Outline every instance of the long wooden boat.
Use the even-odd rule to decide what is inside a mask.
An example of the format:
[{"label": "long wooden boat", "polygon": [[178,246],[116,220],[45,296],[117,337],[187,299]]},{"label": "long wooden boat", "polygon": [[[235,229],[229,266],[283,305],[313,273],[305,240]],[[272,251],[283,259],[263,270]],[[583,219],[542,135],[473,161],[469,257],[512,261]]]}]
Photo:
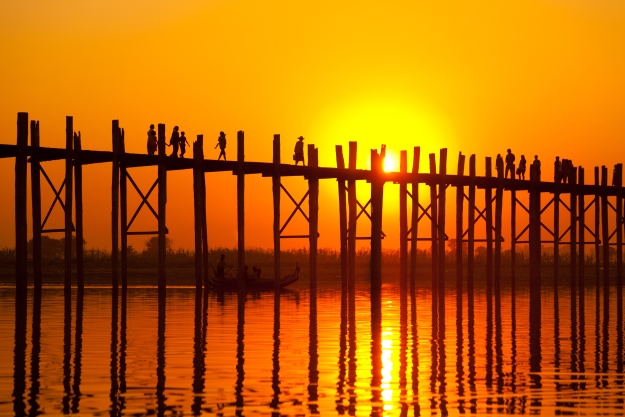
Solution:
[{"label": "long wooden boat", "polygon": [[[211,288],[223,291],[238,291],[238,284],[237,279],[228,275],[223,277],[219,277],[214,274],[209,274],[209,284]],[[274,279],[261,279],[259,280],[252,280],[245,283],[245,291],[269,291],[275,289],[275,283]],[[296,269],[294,273],[288,275],[281,278],[279,282],[279,288],[282,289],[295,282],[299,279],[299,269]]]}]

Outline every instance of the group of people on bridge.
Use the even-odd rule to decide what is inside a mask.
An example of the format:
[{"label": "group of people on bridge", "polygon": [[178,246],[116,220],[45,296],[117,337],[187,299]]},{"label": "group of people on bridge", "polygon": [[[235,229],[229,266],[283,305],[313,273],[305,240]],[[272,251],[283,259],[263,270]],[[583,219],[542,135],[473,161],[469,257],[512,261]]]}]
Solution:
[{"label": "group of people on bridge", "polygon": [[[521,155],[518,167],[515,172],[515,156],[510,149],[507,149],[507,154],[505,158],[505,172],[504,169],[504,160],[499,153],[497,156],[495,166],[497,172],[497,176],[501,177],[514,179],[516,174],[519,180],[525,180],[525,175],[527,168],[527,162],[524,155]],[[570,182],[575,168],[570,159],[564,159],[560,162],[560,157],[557,155],[554,163],[554,182],[559,183],[565,183]],[[536,154],[532,163],[530,169],[538,178],[541,173],[541,163]]]},{"label": "group of people on bridge", "polygon": [[[184,154],[186,153],[186,146],[190,146],[185,135],[185,132],[179,132],[179,126],[174,126],[168,146],[172,147],[172,152],[169,156],[176,158],[184,158]],[[158,145],[157,133],[154,129],[154,124],[151,124],[147,134],[147,151],[148,155],[155,155],[157,151]],[[294,148],[293,160],[297,166],[300,161],[305,166],[303,136],[299,136]],[[226,161],[226,148],[227,144],[226,135],[223,131],[221,131],[214,149],[219,147],[220,151],[218,158],[219,161],[223,157],[224,161]]]}]

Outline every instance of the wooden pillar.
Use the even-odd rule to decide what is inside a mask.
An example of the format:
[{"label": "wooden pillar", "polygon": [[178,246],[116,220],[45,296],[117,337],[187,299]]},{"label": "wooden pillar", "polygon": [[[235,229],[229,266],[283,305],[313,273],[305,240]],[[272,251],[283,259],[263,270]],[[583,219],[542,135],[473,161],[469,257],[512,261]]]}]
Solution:
[{"label": "wooden pillar", "polygon": [[[342,291],[345,295],[348,287],[348,247],[347,242],[348,236],[347,232],[348,228],[347,223],[347,201],[345,183],[345,177],[337,178],[338,192],[339,215],[340,250]],[[345,163],[341,144],[337,145],[335,149],[336,153],[337,167],[340,171],[345,169]]]},{"label": "wooden pillar", "polygon": [[494,244],[495,248],[494,257],[494,294],[496,306],[496,311],[500,312],[499,304],[501,299],[501,267],[502,245],[503,236],[502,235],[502,216],[503,200],[504,196],[502,183],[504,174],[500,170],[498,173],[498,179],[495,202],[495,240]]},{"label": "wooden pillar", "polygon": [[245,255],[245,230],[244,226],[245,214],[245,196],[244,192],[245,186],[245,178],[244,161],[245,163],[244,135],[244,131],[238,131],[237,136],[237,219],[238,241],[238,261],[237,265],[238,269],[237,275],[238,283],[238,288],[242,289],[244,285]]},{"label": "wooden pillar", "polygon": [[318,165],[318,149],[310,143],[307,148],[309,163],[309,236],[310,258],[310,286],[311,290],[316,290],[317,286],[317,254],[318,232],[318,206],[319,184],[317,171]]},{"label": "wooden pillar", "polygon": [[517,206],[516,190],[513,188],[510,193],[511,195],[511,238],[511,268],[510,272],[511,280],[511,297],[513,308],[515,307],[516,285],[516,204]]},{"label": "wooden pillar", "polygon": [[[456,188],[456,291],[457,313],[457,317],[461,319],[462,317],[462,292],[463,270],[463,234],[464,228],[463,223],[464,191],[464,185],[457,185]],[[458,159],[458,169],[457,174],[459,178],[465,175],[464,174],[465,154],[464,156],[460,151]]]},{"label": "wooden pillar", "polygon": [[120,128],[119,139],[120,175],[120,213],[121,235],[121,278],[123,291],[127,290],[128,280],[128,211],[127,188],[128,177],[125,156],[125,139],[124,130]]},{"label": "wooden pillar", "polygon": [[399,184],[399,231],[400,237],[399,241],[400,249],[400,288],[401,294],[407,294],[408,264],[408,244],[407,240],[408,236],[407,201],[407,183],[405,179],[407,172],[407,152],[403,149],[400,153],[400,172],[402,175],[402,179]]},{"label": "wooden pillar", "polygon": [[[82,149],[80,132],[73,137],[75,154],[74,163],[74,173],[75,187],[74,191],[75,197],[75,220],[76,236],[75,240],[76,248],[76,257],[77,285],[80,290],[84,289],[84,238],[83,215],[83,188],[81,151]],[[37,177],[40,175],[37,172]]]},{"label": "wooden pillar", "polygon": [[382,178],[384,156],[379,155],[376,149],[371,149],[371,160],[371,258],[370,263],[371,285],[371,292],[377,296],[381,293],[382,259],[382,228],[383,190],[384,182]]},{"label": "wooden pillar", "polygon": [[37,153],[37,150],[40,146],[39,122],[34,120],[30,122],[31,134],[31,148],[32,152],[31,161],[31,185],[32,207],[33,241],[33,266],[34,286],[37,291],[41,291],[42,283],[42,255],[41,242],[42,238],[41,215],[41,191],[40,172],[41,168]]},{"label": "wooden pillar", "polygon": [[193,144],[193,182],[194,204],[194,255],[196,290],[199,291],[202,286],[203,259],[202,234],[202,216],[204,215],[202,202],[203,192],[201,179],[204,175],[203,166],[202,167],[203,154],[202,150],[203,146],[203,135],[197,135],[197,139]]},{"label": "wooden pillar", "polygon": [[468,224],[467,235],[467,239],[468,243],[467,248],[467,285],[469,301],[471,306],[473,300],[474,282],[474,269],[475,229],[475,212],[476,208],[475,204],[476,194],[476,158],[474,154],[472,154],[469,159],[469,185],[468,189],[469,195],[467,219]]},{"label": "wooden pillar", "polygon": [[273,171],[272,182],[273,204],[273,232],[274,254],[274,271],[275,289],[278,290],[281,276],[280,265],[281,244],[280,243],[280,229],[281,225],[280,212],[280,199],[281,193],[280,186],[281,180],[280,167],[281,159],[280,155],[281,147],[280,134],[274,134],[273,141]]},{"label": "wooden pillar", "polygon": [[540,221],[541,212],[540,175],[540,171],[533,166],[530,166],[530,183],[529,196],[530,200],[529,215],[529,235],[530,257],[530,322],[536,324],[540,324],[541,308],[540,304],[541,300],[541,239],[541,226]]},{"label": "wooden pillar", "polygon": [[485,217],[486,239],[486,287],[487,309],[487,316],[488,318],[492,317],[493,278],[493,232],[492,209],[492,187],[491,189],[492,172],[491,157],[485,157],[485,176],[487,180],[487,184],[485,188]]},{"label": "wooden pillar", "polygon": [[16,268],[16,290],[21,293],[25,293],[27,288],[27,258],[28,250],[27,227],[27,157],[28,135],[28,113],[20,112],[17,119],[17,140],[15,164],[15,204]]},{"label": "wooden pillar", "polygon": [[[438,229],[437,225],[438,211],[438,205],[437,182],[433,179],[430,184],[430,197],[431,203],[430,207],[431,223],[431,251],[432,273],[432,309],[433,313],[438,314],[437,301],[438,303],[438,296],[437,292],[438,288],[438,275],[437,271],[438,265]],[[434,177],[436,173],[436,167],[435,154],[429,154],[430,172]]]},{"label": "wooden pillar", "polygon": [[66,144],[65,167],[65,230],[65,253],[64,260],[65,272],[64,287],[66,294],[71,292],[72,249],[73,215],[73,126],[73,116],[66,116]]},{"label": "wooden pillar", "polygon": [[420,147],[414,147],[413,152],[412,183],[412,198],[411,221],[411,262],[410,283],[411,291],[414,291],[416,287],[417,265],[417,253],[419,210],[419,181],[418,181],[420,157]]},{"label": "wooden pillar", "polygon": [[166,236],[167,232],[166,221],[167,189],[167,156],[165,147],[166,141],[165,124],[158,124],[158,206],[158,244],[159,248],[158,271],[158,277],[159,299],[162,298],[163,300],[166,293],[166,253],[167,249]]},{"label": "wooden pillar", "polygon": [[609,276],[610,272],[609,251],[609,227],[608,194],[608,174],[607,167],[603,166],[601,168],[601,234],[603,242],[603,270],[604,308],[609,301]]},{"label": "wooden pillar", "polygon": [[[583,191],[579,193],[578,200],[578,245],[579,249],[578,254],[578,281],[580,313],[582,316],[584,313],[585,277],[585,212],[585,195]],[[584,189],[584,169],[580,166],[578,169],[578,182],[580,191]]]},{"label": "wooden pillar", "polygon": [[[559,271],[559,254],[560,232],[559,224],[560,222],[560,184],[557,179],[554,183],[554,223],[553,230],[554,254],[553,277],[553,289],[556,295],[559,283],[558,281]],[[560,174],[556,173],[557,177],[560,178]]]},{"label": "wooden pillar", "polygon": [[349,285],[353,290],[355,283],[356,248],[357,224],[357,202],[355,174],[357,159],[357,142],[349,142],[349,168],[348,191],[348,263]]},{"label": "wooden pillar", "polygon": [[599,307],[600,299],[599,295],[601,274],[600,273],[601,266],[600,245],[600,215],[601,211],[600,194],[600,180],[599,167],[594,167],[594,177],[595,193],[594,198],[595,218],[594,227],[595,237],[594,241],[595,251],[595,273],[596,295],[596,303],[597,315],[599,312]]},{"label": "wooden pillar", "polygon": [[[209,282],[208,283],[209,275],[209,260],[208,245],[207,228],[206,197],[206,179],[204,170],[203,168],[199,179],[201,195],[201,210],[200,214],[201,216],[200,221],[202,237],[202,256],[203,272],[204,286],[208,288]],[[202,144],[201,155],[202,162],[204,159],[203,146]]]},{"label": "wooden pillar", "polygon": [[569,176],[569,187],[571,188],[570,195],[570,243],[570,273],[571,295],[571,299],[575,300],[576,296],[577,284],[576,274],[578,265],[576,256],[577,246],[577,174],[577,168],[573,168],[573,172]]},{"label": "wooden pillar", "polygon": [[119,269],[118,265],[119,259],[119,182],[119,120],[113,120],[112,122],[112,206],[111,215],[112,249],[111,253],[112,267],[112,287],[117,290],[118,284],[118,275]]},{"label": "wooden pillar", "polygon": [[622,177],[623,179],[622,170],[623,165],[619,163],[614,168],[614,182],[613,186],[616,187],[616,246],[617,250],[616,257],[616,268],[617,290],[617,300],[620,307],[622,304],[623,270],[623,208]]},{"label": "wooden pillar", "polygon": [[445,287],[446,252],[445,228],[446,226],[446,192],[447,154],[447,149],[443,147],[440,151],[439,172],[438,222],[438,278],[437,282],[438,286],[439,308],[439,318],[441,327],[444,325]]}]

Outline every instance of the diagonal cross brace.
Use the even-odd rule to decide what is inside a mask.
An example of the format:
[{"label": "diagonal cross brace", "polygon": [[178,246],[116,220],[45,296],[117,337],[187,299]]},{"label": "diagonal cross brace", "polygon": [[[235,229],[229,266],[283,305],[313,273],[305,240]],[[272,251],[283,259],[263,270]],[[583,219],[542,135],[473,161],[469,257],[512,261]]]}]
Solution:
[{"label": "diagonal cross brace", "polygon": [[158,215],[154,209],[149,202],[148,199],[152,192],[156,187],[158,183],[158,178],[154,183],[149,190],[145,196],[140,189],[130,175],[130,174],[126,173],[126,177],[128,178],[135,189],[139,195],[142,199],[142,201],[139,205],[132,217],[130,221],[127,225],[124,225],[126,231],[129,231],[132,224],[137,216],[144,205],[146,205],[153,214],[158,221]]}]

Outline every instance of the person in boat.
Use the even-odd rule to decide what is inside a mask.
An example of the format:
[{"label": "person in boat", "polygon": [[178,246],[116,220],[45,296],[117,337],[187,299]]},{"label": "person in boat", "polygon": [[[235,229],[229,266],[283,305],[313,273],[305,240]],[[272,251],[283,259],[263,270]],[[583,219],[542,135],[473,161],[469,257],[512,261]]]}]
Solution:
[{"label": "person in boat", "polygon": [[298,137],[298,142],[295,143],[293,159],[295,161],[295,165],[299,165],[297,164],[301,161],[304,166],[305,166],[304,153],[304,145],[303,141],[305,137],[302,136]]},{"label": "person in boat", "polygon": [[295,273],[295,274],[299,274],[300,270],[300,268],[298,262],[296,262]]},{"label": "person in boat", "polygon": [[221,254],[220,260],[217,264],[217,277],[219,278],[223,278],[225,274],[225,270],[226,266],[225,261],[225,255],[223,254]]}]

